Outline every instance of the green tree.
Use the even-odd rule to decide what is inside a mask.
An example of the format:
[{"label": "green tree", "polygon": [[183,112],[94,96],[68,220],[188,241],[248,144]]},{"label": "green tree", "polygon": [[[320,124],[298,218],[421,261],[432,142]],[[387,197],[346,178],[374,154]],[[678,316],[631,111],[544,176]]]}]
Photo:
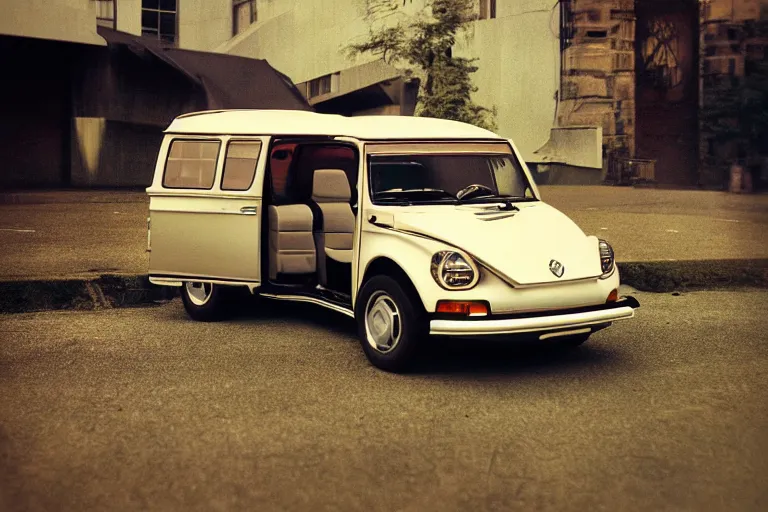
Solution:
[{"label": "green tree", "polygon": [[[752,66],[744,81],[740,113],[740,121],[744,129],[744,134],[752,154],[768,155],[768,62],[764,59],[757,59],[751,62]],[[768,23],[766,23],[766,32],[768,32]]]},{"label": "green tree", "polygon": [[[459,35],[465,33],[470,23],[476,19],[474,10],[475,0],[426,0],[425,7],[414,16],[404,16],[402,9],[410,0],[362,0],[365,4],[366,18],[370,24],[370,30],[366,41],[348,46],[348,52],[351,57],[367,53],[379,56],[387,63],[402,70],[406,78],[419,77],[421,85],[416,115],[461,121],[492,130],[496,129],[496,108],[489,109],[473,102],[471,96],[478,89],[472,84],[471,75],[477,71],[476,60],[453,56],[453,48]],[[399,19],[393,23],[394,17],[399,15]]]},{"label": "green tree", "polygon": [[[713,163],[722,168],[731,163],[747,164],[756,157],[768,155],[768,61],[762,58],[747,58],[745,76],[741,77],[722,75],[705,77],[703,101],[704,107],[700,113],[703,132],[718,146],[723,146],[726,150],[722,158],[715,158]],[[759,35],[768,36],[768,22],[758,23]]]}]

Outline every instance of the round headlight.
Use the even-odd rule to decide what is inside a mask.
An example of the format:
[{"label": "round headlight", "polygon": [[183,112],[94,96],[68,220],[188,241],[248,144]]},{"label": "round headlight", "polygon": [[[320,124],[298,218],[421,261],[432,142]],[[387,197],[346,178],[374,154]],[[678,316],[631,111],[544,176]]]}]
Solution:
[{"label": "round headlight", "polygon": [[431,262],[431,273],[436,282],[443,288],[451,290],[458,290],[469,289],[476,285],[479,278],[479,272],[469,257],[465,257],[458,252],[450,251],[441,251],[434,255]]},{"label": "round headlight", "polygon": [[599,249],[601,265],[601,269],[603,273],[603,277],[609,274],[613,271],[615,263],[614,260],[614,252],[611,246],[604,240],[599,240]]}]

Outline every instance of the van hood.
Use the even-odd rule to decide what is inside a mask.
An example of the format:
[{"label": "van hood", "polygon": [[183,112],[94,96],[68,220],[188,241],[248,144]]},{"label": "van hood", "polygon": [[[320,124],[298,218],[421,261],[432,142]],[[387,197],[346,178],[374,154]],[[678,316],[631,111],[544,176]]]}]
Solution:
[{"label": "van hood", "polygon": [[[421,210],[395,213],[394,222],[395,229],[422,235],[439,240],[464,251],[475,258],[479,264],[487,266],[502,274],[514,283],[524,285],[556,282],[598,277],[602,274],[599,256],[598,239],[592,236],[588,237],[572,220],[556,209],[542,202],[519,204],[519,211],[501,211],[497,205],[472,205],[445,207],[432,207]],[[557,277],[550,267],[553,260],[565,267],[561,277]]]}]

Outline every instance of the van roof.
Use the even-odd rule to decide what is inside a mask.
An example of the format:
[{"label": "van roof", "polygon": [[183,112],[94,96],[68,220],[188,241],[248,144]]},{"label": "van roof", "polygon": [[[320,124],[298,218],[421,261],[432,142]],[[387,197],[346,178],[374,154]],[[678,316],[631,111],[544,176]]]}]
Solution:
[{"label": "van roof", "polygon": [[177,117],[166,130],[166,133],[197,134],[270,135],[321,135],[353,137],[366,140],[450,139],[502,139],[498,134],[466,123],[434,118],[388,115],[347,117],[339,115],[293,110],[216,110],[185,114]]}]

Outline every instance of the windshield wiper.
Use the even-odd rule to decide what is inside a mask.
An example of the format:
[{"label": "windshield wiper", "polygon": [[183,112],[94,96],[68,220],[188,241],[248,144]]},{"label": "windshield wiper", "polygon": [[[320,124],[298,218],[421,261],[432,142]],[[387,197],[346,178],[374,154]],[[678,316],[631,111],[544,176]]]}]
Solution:
[{"label": "windshield wiper", "polygon": [[485,195],[481,196],[478,196],[467,199],[462,200],[463,203],[467,204],[475,202],[477,203],[500,202],[506,203],[535,201],[536,199],[532,198],[528,198],[519,196],[503,195]]},{"label": "windshield wiper", "polygon": [[453,195],[441,189],[425,188],[417,189],[391,189],[378,192],[374,196],[375,201],[384,200],[388,201],[393,200],[405,200],[409,205],[411,200],[416,201],[428,199],[449,199],[452,201],[458,201]]},{"label": "windshield wiper", "polygon": [[401,189],[397,188],[395,189],[390,189],[384,190],[377,192],[377,194],[402,195],[419,195],[423,194],[428,195],[440,195],[442,196],[455,197],[446,191],[441,189],[429,188],[423,188]]},{"label": "windshield wiper", "polygon": [[486,196],[481,196],[463,200],[458,203],[461,204],[478,204],[499,203],[503,203],[499,207],[500,210],[505,211],[519,211],[518,207],[513,204],[516,202],[525,202],[534,201],[537,199],[517,196],[505,195],[490,195]]},{"label": "windshield wiper", "polygon": [[392,195],[374,195],[374,201],[399,206],[407,206],[412,204],[411,202],[400,197]]},{"label": "windshield wiper", "polygon": [[503,206],[499,206],[499,209],[503,211],[519,211],[519,208],[513,204],[511,199],[507,198],[504,202]]}]

